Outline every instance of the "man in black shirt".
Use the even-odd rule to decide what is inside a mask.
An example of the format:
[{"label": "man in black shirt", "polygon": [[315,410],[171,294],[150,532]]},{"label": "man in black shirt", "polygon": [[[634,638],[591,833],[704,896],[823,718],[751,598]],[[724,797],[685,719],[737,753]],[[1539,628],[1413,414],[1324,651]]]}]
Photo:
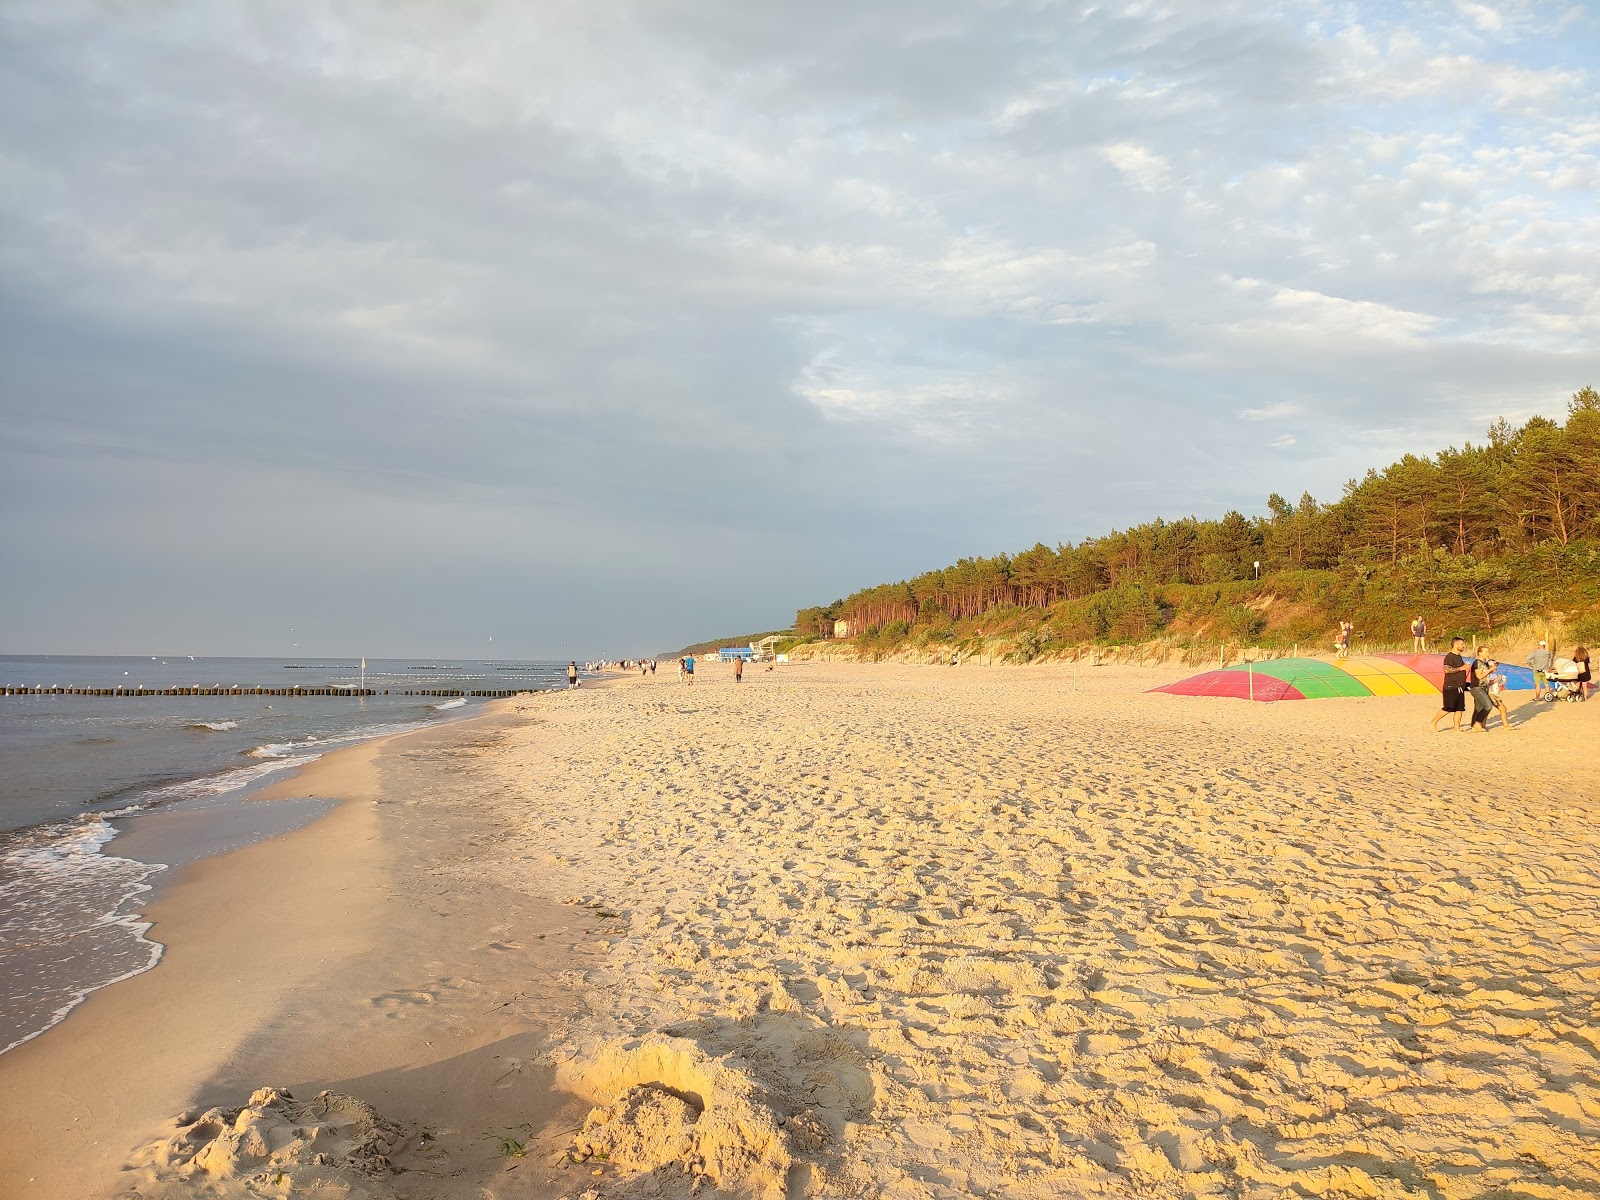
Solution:
[{"label": "man in black shirt", "polygon": [[1444,668],[1442,692],[1442,708],[1432,721],[1431,729],[1436,732],[1439,721],[1447,715],[1452,715],[1454,729],[1460,732],[1462,715],[1465,709],[1465,694],[1467,683],[1466,661],[1462,653],[1465,647],[1465,640],[1459,636],[1451,640],[1450,651],[1444,657]]}]

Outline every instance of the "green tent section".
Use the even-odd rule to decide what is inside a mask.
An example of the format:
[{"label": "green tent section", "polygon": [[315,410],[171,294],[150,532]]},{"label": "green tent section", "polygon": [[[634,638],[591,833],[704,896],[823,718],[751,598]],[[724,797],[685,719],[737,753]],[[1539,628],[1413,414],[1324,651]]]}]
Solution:
[{"label": "green tent section", "polygon": [[1231,671],[1253,670],[1256,675],[1263,675],[1278,679],[1293,686],[1306,698],[1351,697],[1366,697],[1372,694],[1371,690],[1355,677],[1332,663],[1309,659],[1270,660],[1225,668]]}]

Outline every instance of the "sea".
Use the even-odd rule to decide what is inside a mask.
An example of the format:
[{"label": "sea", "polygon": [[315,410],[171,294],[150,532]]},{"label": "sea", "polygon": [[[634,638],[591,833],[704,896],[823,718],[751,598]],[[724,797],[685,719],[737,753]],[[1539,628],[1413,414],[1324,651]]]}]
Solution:
[{"label": "sea", "polygon": [[0,687],[171,688],[175,687],[308,688],[365,683],[372,696],[0,696],[0,1054],[12,1049],[59,1022],[92,991],[155,967],[162,952],[139,908],[176,866],[303,826],[333,807],[334,797],[250,803],[250,793],[336,748],[473,715],[492,700],[404,695],[406,691],[547,690],[565,686],[565,663],[408,659],[298,659],[168,656],[121,657],[0,655]]}]

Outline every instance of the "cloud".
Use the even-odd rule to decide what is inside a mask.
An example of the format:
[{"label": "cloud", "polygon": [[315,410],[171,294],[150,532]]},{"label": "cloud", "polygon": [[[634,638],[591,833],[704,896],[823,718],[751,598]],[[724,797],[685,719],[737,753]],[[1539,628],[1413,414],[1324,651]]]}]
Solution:
[{"label": "cloud", "polygon": [[1499,32],[1503,27],[1504,23],[1499,12],[1487,4],[1470,2],[1470,0],[1458,0],[1457,8],[1472,24],[1478,30],[1488,33]]},{"label": "cloud", "polygon": [[1167,181],[1171,168],[1167,159],[1141,146],[1128,143],[1117,143],[1103,148],[1103,152],[1108,161],[1141,188],[1152,190],[1161,186]]},{"label": "cloud", "polygon": [[[1560,411],[1562,397],[1600,371],[1600,130],[1592,17],[1531,0],[1455,9],[1359,4],[1051,7],[902,0],[876,5],[637,0],[610,7],[353,3],[268,13],[237,0],[138,8],[79,0],[15,0],[0,20],[0,358],[0,495],[17,518],[0,540],[8,569],[42,577],[123,556],[146,629],[177,621],[140,589],[197,560],[265,624],[278,594],[255,583],[339,562],[358,528],[376,574],[408,554],[486,581],[484,621],[513,629],[530,595],[543,605],[525,652],[562,630],[561,658],[600,652],[620,623],[665,648],[717,626],[781,622],[794,606],[969,553],[1090,534],[1160,514],[1254,508],[1284,480],[1264,463],[1216,476],[1234,421],[1296,420],[1298,487],[1326,496],[1368,465],[1474,436],[1499,412]],[[13,590],[0,619],[30,644],[77,645],[102,616],[92,591],[63,604]],[[389,592],[370,614],[406,654],[434,619],[441,653],[455,637],[431,600]],[[189,550],[158,530],[191,528],[193,504],[159,480],[237,481],[207,503],[206,544]],[[617,561],[649,563],[657,579],[593,619],[592,587],[631,588]],[[750,573],[706,571],[704,547],[785,550]],[[1165,461],[1161,478],[1130,486],[1128,463]],[[273,478],[332,506],[285,505]]]},{"label": "cloud", "polygon": [[1265,421],[1276,420],[1298,414],[1303,410],[1299,405],[1289,402],[1278,402],[1261,407],[1242,410],[1237,414],[1239,419],[1247,421]]}]

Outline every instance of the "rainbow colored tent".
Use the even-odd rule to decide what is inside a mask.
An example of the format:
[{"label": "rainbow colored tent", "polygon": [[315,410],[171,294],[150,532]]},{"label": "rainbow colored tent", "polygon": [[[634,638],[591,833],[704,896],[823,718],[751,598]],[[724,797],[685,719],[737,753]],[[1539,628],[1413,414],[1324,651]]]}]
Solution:
[{"label": "rainbow colored tent", "polygon": [[[1150,690],[1178,695],[1231,697],[1263,701],[1350,696],[1432,695],[1441,692],[1443,676],[1443,654],[1390,654],[1357,656],[1337,661],[1303,658],[1273,659],[1211,671]],[[1508,690],[1532,690],[1533,682],[1529,668],[1502,664],[1499,669],[1507,678]]]}]

